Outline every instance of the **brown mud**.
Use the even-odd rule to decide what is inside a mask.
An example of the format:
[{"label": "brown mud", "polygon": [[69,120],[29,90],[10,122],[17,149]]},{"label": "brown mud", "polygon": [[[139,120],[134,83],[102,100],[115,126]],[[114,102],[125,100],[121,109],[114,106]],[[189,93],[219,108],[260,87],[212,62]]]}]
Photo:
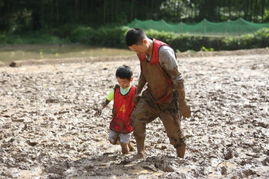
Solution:
[{"label": "brown mud", "polygon": [[124,156],[120,156],[120,146],[112,146],[107,140],[107,131],[110,120],[112,104],[108,106],[100,117],[94,117],[95,108],[115,83],[114,72],[119,65],[125,64],[130,66],[134,71],[136,82],[139,72],[139,63],[135,57],[102,58],[93,60],[88,58],[69,61],[56,63],[47,61],[40,63],[29,64],[30,62],[19,63],[17,67],[0,66],[0,178],[125,178],[265,178],[269,178],[269,57],[269,53],[256,51],[255,53],[208,55],[188,58],[182,54],[178,59],[179,67],[184,76],[188,103],[192,106],[192,118],[182,120],[183,130],[187,139],[188,146],[185,159],[177,158],[174,148],[170,145],[160,120],[158,119],[147,125],[146,148],[147,158],[135,161],[130,160],[135,153]]}]

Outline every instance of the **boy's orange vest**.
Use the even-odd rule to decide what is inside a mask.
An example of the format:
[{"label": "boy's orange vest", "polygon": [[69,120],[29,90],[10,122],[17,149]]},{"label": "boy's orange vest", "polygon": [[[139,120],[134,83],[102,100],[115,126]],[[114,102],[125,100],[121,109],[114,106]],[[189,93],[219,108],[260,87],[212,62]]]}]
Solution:
[{"label": "boy's orange vest", "polygon": [[134,86],[132,86],[127,94],[123,95],[120,92],[120,87],[116,85],[114,93],[113,116],[114,116],[110,124],[110,129],[116,132],[123,133],[129,133],[133,131],[133,128],[131,124],[131,120],[130,117],[135,105],[134,104],[134,99],[136,92],[136,87]]},{"label": "boy's orange vest", "polygon": [[156,103],[161,104],[167,103],[171,102],[173,95],[173,85],[171,79],[167,73],[161,68],[159,61],[159,50],[161,46],[168,45],[158,40],[153,39],[153,46],[152,53],[150,61],[146,61],[146,56],[138,54],[138,58],[140,59],[141,71],[145,79],[148,84],[148,87]]}]

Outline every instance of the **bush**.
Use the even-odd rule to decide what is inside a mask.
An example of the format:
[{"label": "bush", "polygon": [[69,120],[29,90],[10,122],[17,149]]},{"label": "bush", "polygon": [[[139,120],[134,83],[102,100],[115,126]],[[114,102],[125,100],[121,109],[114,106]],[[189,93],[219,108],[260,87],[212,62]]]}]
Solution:
[{"label": "bush", "polygon": [[269,46],[269,28],[265,29],[262,29],[252,34],[247,34],[235,37],[232,36],[228,37],[218,37],[200,36],[186,35],[164,32],[160,32],[152,30],[146,31],[146,32],[149,36],[163,41],[167,43],[173,48],[178,51],[181,51],[194,50],[198,51],[202,49],[221,50],[234,50],[241,49],[260,48],[264,48]]},{"label": "bush", "polygon": [[99,46],[116,47],[125,47],[125,34],[128,30],[128,28],[124,27],[116,27],[112,28],[100,28],[95,31],[93,41],[94,42],[96,43],[93,45]]},{"label": "bush", "polygon": [[[109,47],[126,48],[125,41],[125,35],[129,28],[124,26],[116,27],[107,26],[94,29],[88,26],[67,25],[45,32],[38,32],[30,33],[22,35],[14,34],[0,34],[0,40],[2,44],[17,44],[28,43],[32,44],[43,43],[51,44],[68,43],[68,42],[85,44],[95,46]],[[197,51],[201,50],[234,50],[239,49],[260,48],[269,47],[269,28],[265,29],[262,29],[252,34],[248,34],[235,37],[214,37],[183,34],[178,34],[170,32],[161,32],[154,30],[149,30],[145,33],[150,37],[156,38],[169,44],[173,48],[177,51],[182,51],[193,50]]]},{"label": "bush", "polygon": [[32,32],[34,33],[29,33],[21,35],[19,34],[9,34],[11,33],[1,34],[0,36],[0,40],[1,44],[60,44],[69,43],[69,41],[50,34],[45,33],[41,32]]},{"label": "bush", "polygon": [[103,27],[96,29],[94,29],[90,27],[82,26],[78,26],[77,28],[73,29],[74,30],[70,33],[70,37],[71,42],[84,44],[96,46],[115,47],[124,47],[125,42],[124,41],[125,33],[129,30],[125,27]]},{"label": "bush", "polygon": [[43,30],[46,31],[46,32],[61,38],[66,39],[70,38],[72,35],[71,33],[76,29],[80,27],[81,27],[81,26],[74,24],[68,24],[64,25],[50,29],[48,28],[47,30]]},{"label": "bush", "polygon": [[182,34],[171,33],[165,32],[160,32],[151,30],[146,32],[149,37],[153,37],[160,40],[165,42],[171,46],[173,48],[178,51],[182,51],[193,50],[199,51],[201,48],[216,49],[220,49],[220,46],[222,46],[223,42],[222,42],[220,37],[211,37],[201,36],[197,36]]},{"label": "bush", "polygon": [[70,36],[69,38],[71,42],[76,42],[84,44],[91,44],[93,40],[95,31],[90,27],[78,26],[80,27],[78,27],[74,29],[70,32]]},{"label": "bush", "polygon": [[269,28],[262,29],[252,34],[248,34],[242,35],[238,37],[227,37],[223,40],[225,45],[223,48],[223,49],[228,50],[245,49],[256,48],[264,48],[269,46]]},{"label": "bush", "polygon": [[255,38],[257,42],[256,44],[261,47],[269,47],[269,28],[263,28],[265,29],[258,30],[255,34]]}]

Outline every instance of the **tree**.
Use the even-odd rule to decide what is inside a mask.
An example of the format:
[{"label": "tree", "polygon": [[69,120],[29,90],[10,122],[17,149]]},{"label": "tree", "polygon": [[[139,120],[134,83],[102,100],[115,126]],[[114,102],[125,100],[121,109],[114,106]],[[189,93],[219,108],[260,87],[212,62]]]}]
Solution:
[{"label": "tree", "polygon": [[167,21],[178,22],[182,21],[187,22],[198,22],[205,18],[211,21],[224,21],[230,19],[235,19],[241,17],[249,21],[260,22],[268,21],[269,17],[269,0],[127,0],[44,0],[0,0],[0,31],[40,30],[39,29],[55,27],[70,24],[76,24],[94,26],[100,26],[109,24],[120,25],[124,25],[136,18],[142,20],[150,19],[157,20],[164,19]]}]

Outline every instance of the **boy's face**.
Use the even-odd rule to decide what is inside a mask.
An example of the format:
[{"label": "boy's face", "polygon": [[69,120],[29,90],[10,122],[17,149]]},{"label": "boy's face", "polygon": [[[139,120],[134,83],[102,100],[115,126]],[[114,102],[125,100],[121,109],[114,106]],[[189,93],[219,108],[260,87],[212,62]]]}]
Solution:
[{"label": "boy's face", "polygon": [[143,40],[143,41],[137,44],[134,44],[128,47],[130,50],[136,52],[138,54],[145,55],[148,50],[149,46],[148,44],[148,40],[146,39]]},{"label": "boy's face", "polygon": [[129,79],[124,79],[117,77],[117,80],[120,87],[124,89],[128,88],[130,86],[131,82],[133,79],[132,77],[129,81]]}]

